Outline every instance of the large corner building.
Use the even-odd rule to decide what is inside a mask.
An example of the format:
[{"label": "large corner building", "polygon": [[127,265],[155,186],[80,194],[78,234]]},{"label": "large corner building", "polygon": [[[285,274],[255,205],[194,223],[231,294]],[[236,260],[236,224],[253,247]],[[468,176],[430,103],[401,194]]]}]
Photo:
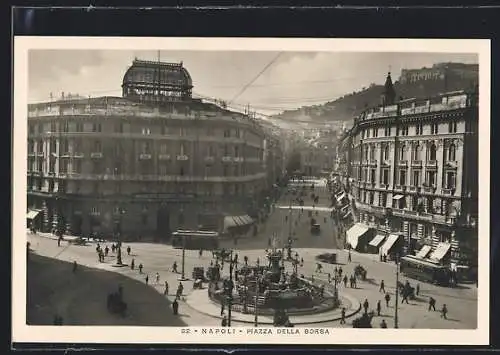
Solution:
[{"label": "large corner building", "polygon": [[[353,209],[360,235],[369,228],[373,230],[371,245],[376,247],[386,244],[384,240],[392,239],[393,245],[400,238],[401,254],[419,254],[422,258],[430,257],[437,262],[472,267],[477,267],[478,238],[478,90],[446,93],[438,96],[424,99],[397,100],[389,73],[387,77],[381,104],[377,107],[368,109],[355,119],[353,128],[345,135],[337,158],[339,171],[347,178],[348,189],[353,201]],[[352,234],[351,239],[360,237]]]},{"label": "large corner building", "polygon": [[[250,215],[257,215],[259,201],[270,184],[268,170],[272,169],[273,179],[279,177],[282,169],[263,159],[267,156],[276,156],[282,153],[266,151],[266,134],[258,123],[247,116],[192,98],[193,80],[183,64],[135,60],[123,76],[122,97],[76,98],[67,96],[50,102],[28,105],[28,174],[27,178],[29,217],[35,218],[37,227],[43,230],[64,229],[67,234],[86,235],[90,233],[134,235],[154,235],[165,239],[178,228],[224,230],[234,224],[244,225],[252,222]],[[268,149],[279,149],[279,144],[267,144]]]}]

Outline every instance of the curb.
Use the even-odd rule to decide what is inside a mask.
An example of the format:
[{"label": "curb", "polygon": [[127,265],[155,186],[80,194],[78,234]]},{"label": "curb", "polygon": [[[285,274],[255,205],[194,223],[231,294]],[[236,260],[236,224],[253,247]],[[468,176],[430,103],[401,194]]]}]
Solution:
[{"label": "curb", "polygon": [[[346,299],[351,303],[351,307],[346,313],[346,318],[350,318],[356,314],[361,310],[361,302],[352,296],[348,295],[341,297]],[[335,311],[336,315],[332,315],[332,318],[315,321],[314,320],[305,322],[296,321],[292,321],[293,324],[298,325],[316,324],[332,322],[333,321],[337,321],[341,319],[340,313],[336,312]],[[201,310],[195,308],[190,304],[186,300],[184,303],[190,308],[195,311],[207,316],[217,319],[222,319],[222,317],[217,315],[211,314]],[[237,323],[254,324],[253,320],[232,319],[231,321]],[[269,321],[259,321],[260,324],[272,325],[273,323]],[[291,316],[291,319],[300,317],[302,316]],[[259,317],[271,317],[269,316],[261,316]],[[240,313],[239,311],[234,313]]]}]

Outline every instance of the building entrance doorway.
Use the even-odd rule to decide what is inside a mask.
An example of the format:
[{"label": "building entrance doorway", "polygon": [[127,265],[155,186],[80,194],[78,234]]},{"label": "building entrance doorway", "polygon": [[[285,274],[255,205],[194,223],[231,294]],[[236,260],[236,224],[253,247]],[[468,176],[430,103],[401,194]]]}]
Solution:
[{"label": "building entrance doorway", "polygon": [[81,236],[82,234],[82,226],[83,220],[81,215],[74,214],[72,218],[72,222],[71,231],[73,235],[77,236]]},{"label": "building entrance doorway", "polygon": [[157,234],[158,238],[163,239],[169,239],[171,235],[170,222],[170,214],[167,206],[163,204],[159,207],[157,214]]}]

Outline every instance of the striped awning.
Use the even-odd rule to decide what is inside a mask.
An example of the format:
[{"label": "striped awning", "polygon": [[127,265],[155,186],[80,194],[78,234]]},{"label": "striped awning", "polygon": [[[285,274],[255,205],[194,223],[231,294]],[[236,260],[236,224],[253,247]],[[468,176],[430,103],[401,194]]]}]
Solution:
[{"label": "striped awning", "polygon": [[39,215],[40,211],[38,210],[30,210],[32,209],[28,210],[26,217],[27,219],[31,219],[31,220],[36,218]]},{"label": "striped awning", "polygon": [[440,261],[444,258],[450,249],[451,248],[451,244],[450,243],[440,242],[434,251],[430,256],[429,258],[433,260]]},{"label": "striped awning", "polygon": [[388,255],[391,249],[398,240],[400,237],[400,235],[394,234],[390,234],[386,241],[385,242],[380,249],[382,254]]},{"label": "striped awning", "polygon": [[427,245],[424,245],[422,248],[416,255],[418,258],[422,258],[422,259],[427,257],[431,251],[431,246]]},{"label": "striped awning", "polygon": [[379,247],[382,242],[384,241],[385,237],[383,234],[377,234],[369,243],[369,245],[376,247]]}]

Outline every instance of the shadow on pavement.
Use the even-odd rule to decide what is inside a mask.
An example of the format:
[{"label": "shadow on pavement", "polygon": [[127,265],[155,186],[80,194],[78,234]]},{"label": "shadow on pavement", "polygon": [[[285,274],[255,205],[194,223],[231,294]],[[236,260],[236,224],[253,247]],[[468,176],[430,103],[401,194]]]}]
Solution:
[{"label": "shadow on pavement", "polygon": [[[141,282],[117,273],[89,268],[79,265],[75,273],[72,272],[72,264],[58,260],[30,253],[27,268],[27,324],[34,325],[52,325],[56,314],[62,316],[64,325],[126,325],[149,326],[183,326],[187,325],[180,318],[173,315],[170,301],[152,287],[148,286]],[[107,297],[109,293],[116,292],[120,283],[123,288],[124,300],[127,304],[127,314],[123,316],[112,314],[107,310]],[[182,313],[183,304],[179,308]]]}]

